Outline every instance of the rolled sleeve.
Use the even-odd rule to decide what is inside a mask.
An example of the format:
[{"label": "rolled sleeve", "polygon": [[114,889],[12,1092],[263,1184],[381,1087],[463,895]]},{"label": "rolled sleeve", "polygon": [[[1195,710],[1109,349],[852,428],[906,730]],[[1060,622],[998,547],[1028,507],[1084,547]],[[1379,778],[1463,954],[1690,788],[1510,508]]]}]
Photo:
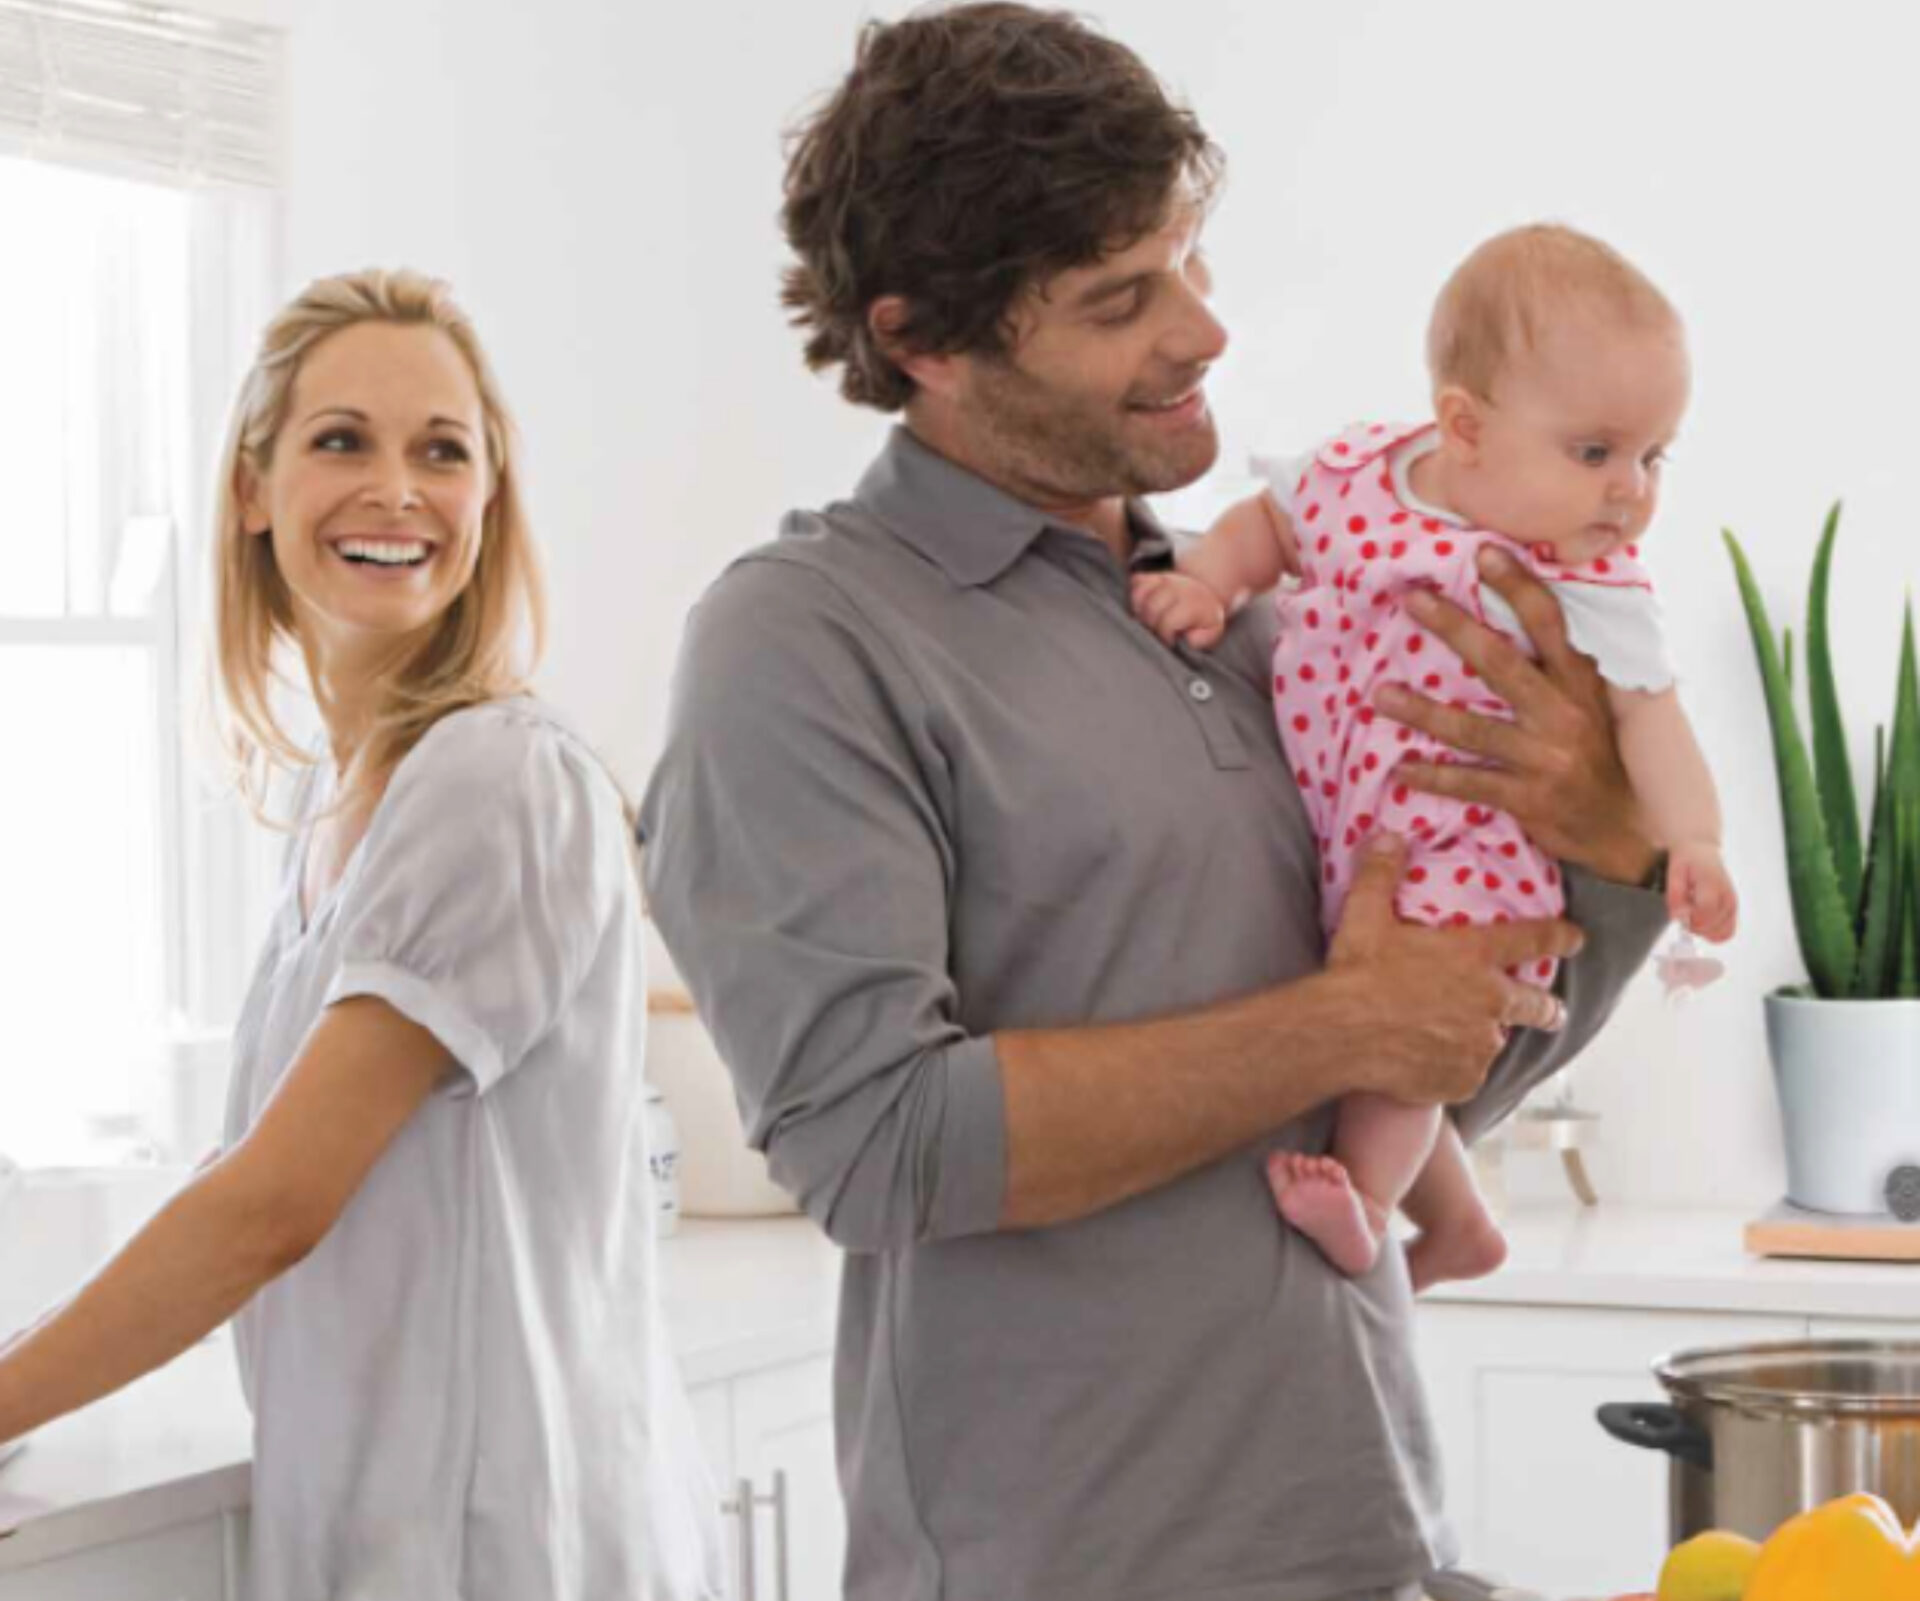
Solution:
[{"label": "rolled sleeve", "polygon": [[774,557],[738,563],[691,613],[674,680],[668,737],[642,807],[643,868],[651,911],[732,1076],[749,1142],[767,1155],[772,1174],[839,1244],[868,1251],[992,1230],[999,1223],[1005,1168],[1003,1099],[994,1041],[964,1030],[949,969],[948,916],[954,861],[936,794],[943,762],[901,666],[843,593],[821,573]]},{"label": "rolled sleeve", "polygon": [[1572,1060],[1596,1035],[1612,1013],[1630,979],[1644,963],[1669,920],[1663,896],[1644,889],[1610,883],[1576,868],[1564,867],[1568,917],[1586,933],[1581,953],[1561,964],[1559,989],[1566,1011],[1566,1025],[1557,1035],[1528,1030],[1515,1032],[1478,1094],[1453,1112],[1463,1138],[1472,1142],[1510,1116],[1530,1090]]}]

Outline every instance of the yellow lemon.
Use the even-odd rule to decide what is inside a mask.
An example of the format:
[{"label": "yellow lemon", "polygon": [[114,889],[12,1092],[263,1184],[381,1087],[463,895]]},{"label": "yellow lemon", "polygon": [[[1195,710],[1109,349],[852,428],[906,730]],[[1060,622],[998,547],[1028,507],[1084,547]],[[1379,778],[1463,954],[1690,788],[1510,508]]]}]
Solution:
[{"label": "yellow lemon", "polygon": [[1661,1569],[1657,1591],[1658,1601],[1741,1601],[1761,1549],[1757,1542],[1727,1530],[1708,1530],[1672,1549]]}]

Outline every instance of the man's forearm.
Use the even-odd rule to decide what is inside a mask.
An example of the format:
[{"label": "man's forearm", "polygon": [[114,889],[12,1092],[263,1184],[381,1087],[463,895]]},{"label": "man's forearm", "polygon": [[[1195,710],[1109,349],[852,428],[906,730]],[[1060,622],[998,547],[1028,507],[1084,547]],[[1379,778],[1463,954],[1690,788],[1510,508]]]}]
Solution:
[{"label": "man's forearm", "polygon": [[1002,1227],[1035,1228],[1088,1216],[1219,1158],[1363,1083],[1367,1007],[1359,986],[1336,974],[1324,973],[1195,1012],[1135,1023],[996,1034],[1005,1103],[1008,1161]]}]

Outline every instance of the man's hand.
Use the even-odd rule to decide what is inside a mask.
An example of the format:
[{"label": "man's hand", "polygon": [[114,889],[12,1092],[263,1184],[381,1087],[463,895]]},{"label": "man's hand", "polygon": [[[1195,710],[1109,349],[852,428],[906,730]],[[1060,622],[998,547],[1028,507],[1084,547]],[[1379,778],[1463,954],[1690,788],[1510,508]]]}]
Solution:
[{"label": "man's hand", "polygon": [[1393,905],[1405,860],[1405,842],[1385,835],[1374,838],[1363,855],[1329,956],[1327,976],[1347,984],[1368,1025],[1364,1088],[1410,1103],[1460,1102],[1473,1097],[1513,1026],[1556,1031],[1564,1022],[1562,1005],[1550,992],[1507,976],[1509,970],[1575,954],[1583,941],[1579,930],[1565,920],[1541,920],[1461,928],[1432,929],[1398,920]]},{"label": "man's hand", "polygon": [[1406,783],[1423,790],[1508,811],[1543,851],[1618,883],[1639,883],[1651,869],[1656,854],[1619,755],[1604,684],[1591,661],[1571,647],[1558,605],[1546,587],[1503,552],[1488,549],[1480,557],[1481,574],[1513,609],[1540,656],[1531,662],[1510,642],[1435,595],[1408,596],[1406,604],[1414,618],[1457,653],[1514,711],[1512,722],[1441,705],[1399,685],[1381,689],[1375,703],[1381,711],[1490,766],[1409,761],[1397,770]]}]

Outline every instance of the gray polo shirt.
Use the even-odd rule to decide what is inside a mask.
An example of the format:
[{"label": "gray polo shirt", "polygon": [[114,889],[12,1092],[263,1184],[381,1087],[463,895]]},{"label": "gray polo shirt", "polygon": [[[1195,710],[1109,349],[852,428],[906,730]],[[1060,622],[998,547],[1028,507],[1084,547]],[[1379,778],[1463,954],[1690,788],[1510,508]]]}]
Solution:
[{"label": "gray polo shirt", "polygon": [[[1269,690],[1270,608],[1248,606],[1213,654],[1166,649],[1129,614],[1126,573],[1087,532],[1060,526],[896,431],[850,501],[788,517],[778,540],[733,564],[691,613],[675,680],[670,735],[642,808],[652,911],[734,1076],[750,1139],[815,1220],[847,1250],[836,1359],[837,1455],[851,1522],[846,1595],[857,1601],[1306,1601],[1407,1582],[1456,1554],[1440,1515],[1440,1470],[1410,1347],[1411,1298],[1402,1254],[1390,1249],[1366,1278],[1346,1280],[1277,1218],[1261,1169],[1273,1148],[1325,1149],[1331,1112],[1325,1107],[1226,1158],[1085,1220],[1029,1232],[998,1232],[1006,1147],[994,1031],[1147,1018],[1309,975],[1323,962],[1314,840],[1274,731]],[[1563,1036],[1519,1035],[1461,1123],[1483,1129],[1593,1033],[1664,922],[1660,898],[1574,874],[1570,909],[1590,938],[1561,981],[1573,1021]],[[1167,563],[1170,545],[1144,509],[1134,509],[1135,567]],[[1275,1039],[1272,1070],[1287,1071],[1287,1040]]]}]

